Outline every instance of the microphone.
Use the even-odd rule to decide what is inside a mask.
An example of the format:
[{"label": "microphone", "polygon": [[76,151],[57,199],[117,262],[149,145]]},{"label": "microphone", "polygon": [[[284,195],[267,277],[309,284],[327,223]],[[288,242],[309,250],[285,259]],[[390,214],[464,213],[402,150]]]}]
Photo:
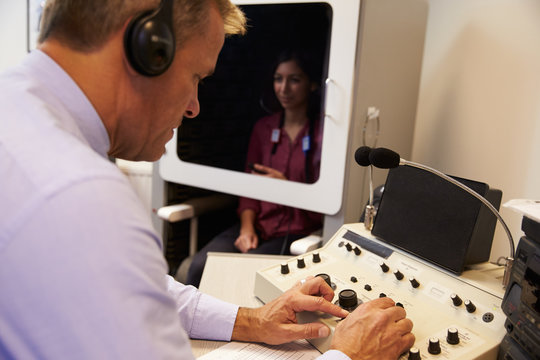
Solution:
[{"label": "microphone", "polygon": [[380,168],[387,169],[394,168],[400,165],[403,165],[399,154],[389,149],[385,148],[377,148],[370,151],[369,158],[369,162],[374,166]]},{"label": "microphone", "polygon": [[371,163],[369,157],[370,153],[372,149],[370,147],[366,146],[360,146],[355,152],[355,160],[359,165],[364,167],[367,166],[371,165]]},{"label": "microphone", "polygon": [[372,150],[370,146],[360,146],[355,152],[355,160],[359,165],[364,167],[369,165],[369,201],[365,208],[364,217],[364,225],[367,230],[371,231],[373,227],[376,210],[373,204],[373,168],[369,157]]},{"label": "microphone", "polygon": [[402,165],[418,168],[436,175],[453,184],[459,187],[482,202],[496,217],[503,227],[509,240],[510,250],[510,257],[506,257],[505,270],[503,280],[503,288],[508,285],[510,275],[514,259],[515,253],[514,240],[508,227],[496,208],[482,196],[472,189],[460,182],[445,174],[440,171],[422,164],[402,159],[398,153],[386,148],[377,148],[371,150],[369,154],[369,160],[372,165],[379,168],[388,169],[395,168]]}]

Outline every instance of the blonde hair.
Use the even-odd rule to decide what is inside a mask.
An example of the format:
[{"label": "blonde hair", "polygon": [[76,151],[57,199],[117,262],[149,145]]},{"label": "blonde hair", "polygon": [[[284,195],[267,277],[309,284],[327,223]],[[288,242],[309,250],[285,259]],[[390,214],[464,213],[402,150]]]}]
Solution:
[{"label": "blonde hair", "polygon": [[[119,31],[128,19],[141,13],[158,7],[160,0],[47,0],[43,13],[41,24],[41,30],[38,41],[40,44],[50,38],[58,39],[73,49],[80,51],[91,51],[101,47],[113,33]],[[244,34],[246,30],[246,19],[242,11],[229,0],[174,0],[173,11],[173,19],[177,45],[179,46],[206,24],[209,9],[212,4],[216,6],[224,22],[225,35]]]}]

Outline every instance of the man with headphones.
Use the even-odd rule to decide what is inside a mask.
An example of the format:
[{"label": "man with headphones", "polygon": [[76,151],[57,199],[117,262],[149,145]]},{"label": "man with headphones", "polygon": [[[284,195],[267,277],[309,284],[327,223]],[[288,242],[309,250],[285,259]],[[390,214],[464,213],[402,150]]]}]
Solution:
[{"label": "man with headphones", "polygon": [[413,343],[412,324],[405,316],[405,311],[386,298],[369,302],[350,314],[332,303],[333,291],[321,278],[313,278],[298,284],[278,299],[257,309],[240,308],[208,296],[167,276],[167,266],[162,254],[162,244],[141,204],[123,174],[109,161],[109,157],[151,161],[159,159],[183,116],[194,117],[198,114],[197,86],[200,80],[212,73],[226,35],[245,32],[245,20],[241,11],[228,0],[91,0],[48,0],[44,12],[38,49],[30,53],[19,65],[0,76],[0,261],[0,358],[43,359],[125,359],[193,358],[188,338],[253,341],[277,344],[301,338],[329,336],[329,329],[321,323],[297,325],[295,314],[299,311],[320,311],[345,318],[336,329],[330,351],[322,355],[320,359],[395,359]]}]

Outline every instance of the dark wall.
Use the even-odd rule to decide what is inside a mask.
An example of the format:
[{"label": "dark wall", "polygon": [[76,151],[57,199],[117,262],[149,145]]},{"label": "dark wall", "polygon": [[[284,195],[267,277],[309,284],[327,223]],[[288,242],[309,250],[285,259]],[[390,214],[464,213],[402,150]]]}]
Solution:
[{"label": "dark wall", "polygon": [[273,93],[271,68],[281,50],[288,48],[300,49],[309,53],[321,76],[321,82],[326,73],[326,61],[330,34],[331,8],[326,4],[294,4],[248,5],[242,7],[248,18],[248,33],[244,36],[236,36],[227,39],[221,53],[213,76],[205,80],[199,89],[201,112],[196,119],[185,119],[179,131],[178,153],[181,160],[227,169],[243,171],[245,155],[253,123],[267,113],[261,106],[262,98],[268,107],[271,93]]}]

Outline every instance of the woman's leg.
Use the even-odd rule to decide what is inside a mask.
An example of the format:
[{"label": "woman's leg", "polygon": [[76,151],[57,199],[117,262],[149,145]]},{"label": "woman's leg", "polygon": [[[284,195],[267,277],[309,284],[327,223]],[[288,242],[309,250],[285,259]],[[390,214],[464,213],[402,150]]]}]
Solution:
[{"label": "woman's leg", "polygon": [[284,248],[283,244],[286,238],[284,237],[271,238],[265,241],[259,242],[259,247],[255,249],[251,249],[248,253],[264,254],[270,254],[277,255],[281,254],[283,248],[284,250],[283,255],[290,255],[290,245],[292,242],[305,236],[306,235],[289,235],[286,240],[286,244]]}]

